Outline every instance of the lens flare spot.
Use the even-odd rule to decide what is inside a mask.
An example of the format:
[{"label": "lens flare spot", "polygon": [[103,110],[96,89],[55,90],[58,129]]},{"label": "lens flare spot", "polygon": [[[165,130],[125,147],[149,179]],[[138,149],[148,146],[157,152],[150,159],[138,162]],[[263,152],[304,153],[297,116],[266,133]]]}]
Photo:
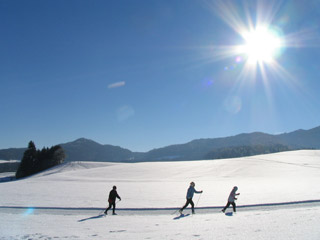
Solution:
[{"label": "lens flare spot", "polygon": [[241,63],[243,60],[241,56],[237,56],[235,60],[236,63]]},{"label": "lens flare spot", "polygon": [[236,96],[232,96],[232,97],[227,98],[224,103],[224,104],[226,111],[232,114],[236,114],[240,112],[242,108],[242,101],[240,97]]},{"label": "lens flare spot", "polygon": [[121,122],[125,121],[130,118],[134,116],[135,114],[135,110],[130,106],[127,105],[120,107],[117,111],[116,113],[118,121]]},{"label": "lens flare spot", "polygon": [[203,88],[205,88],[206,89],[211,87],[214,83],[214,82],[213,78],[206,78],[202,80],[202,84]]},{"label": "lens flare spot", "polygon": [[27,216],[33,214],[34,212],[34,208],[33,207],[29,207],[23,214],[23,216]]}]

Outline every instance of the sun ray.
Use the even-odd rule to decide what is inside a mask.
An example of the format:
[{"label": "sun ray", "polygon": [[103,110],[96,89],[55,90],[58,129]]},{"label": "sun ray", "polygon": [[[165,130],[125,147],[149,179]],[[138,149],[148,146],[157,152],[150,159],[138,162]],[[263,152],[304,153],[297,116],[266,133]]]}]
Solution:
[{"label": "sun ray", "polygon": [[232,2],[220,0],[217,0],[213,2],[211,1],[207,1],[207,5],[226,23],[231,27],[234,31],[239,33],[246,29],[246,25],[243,20],[243,19],[240,15],[238,10],[234,4]]},{"label": "sun ray", "polygon": [[260,73],[261,71],[262,81],[264,86],[264,90],[265,92],[270,105],[273,105],[273,98],[270,83],[267,72],[266,67],[264,64],[260,64],[259,67]]},{"label": "sun ray", "polygon": [[280,9],[283,2],[282,0],[272,0],[268,1],[268,3],[266,6],[265,2],[260,0],[260,1],[257,2],[256,11],[257,13],[257,17],[256,22],[262,23],[264,24],[271,25]]},{"label": "sun ray", "polygon": [[210,47],[210,57],[214,59],[214,61],[218,61],[232,57],[236,56],[235,55],[235,52],[237,52],[238,46],[230,46],[232,45],[220,46],[214,45]]},{"label": "sun ray", "polygon": [[310,29],[303,29],[297,32],[290,33],[286,35],[286,46],[292,48],[311,47],[320,47],[320,37],[319,33],[316,34],[317,30],[316,32],[317,29],[313,28],[308,28]]}]

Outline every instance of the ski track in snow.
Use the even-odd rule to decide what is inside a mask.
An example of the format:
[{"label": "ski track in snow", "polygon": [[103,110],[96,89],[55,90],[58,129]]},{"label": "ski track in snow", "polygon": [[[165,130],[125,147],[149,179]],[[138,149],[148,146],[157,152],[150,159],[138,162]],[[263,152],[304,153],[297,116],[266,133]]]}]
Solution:
[{"label": "ski track in snow", "polygon": [[[0,206],[0,212],[5,213],[20,214],[28,211],[32,214],[42,214],[65,215],[75,215],[92,214],[103,213],[104,208],[75,208],[53,207],[35,207],[13,206]],[[237,206],[237,210],[242,212],[249,211],[268,211],[282,209],[302,208],[320,206],[320,200],[307,200],[305,201],[275,203],[254,204],[250,205],[241,205]],[[124,215],[165,215],[178,213],[179,208],[117,208],[116,210],[119,214]],[[197,214],[210,214],[219,213],[224,206],[211,206],[209,207],[201,207],[195,208]],[[184,212],[190,211],[190,208],[186,208]]]}]

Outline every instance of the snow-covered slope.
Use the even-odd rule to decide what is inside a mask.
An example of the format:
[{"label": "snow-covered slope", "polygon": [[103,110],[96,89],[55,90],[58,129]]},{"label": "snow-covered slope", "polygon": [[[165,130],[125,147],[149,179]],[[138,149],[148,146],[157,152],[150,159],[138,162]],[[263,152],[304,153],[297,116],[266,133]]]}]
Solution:
[{"label": "snow-covered slope", "polygon": [[[55,215],[54,220],[75,228],[78,234],[67,234],[67,228],[58,234],[47,229],[44,224],[50,224],[49,213],[37,215],[27,214],[29,219],[34,220],[34,227],[25,228],[26,221],[15,214],[9,214],[12,208],[3,208],[9,206],[23,207],[70,208],[81,208],[96,209],[105,207],[108,195],[113,185],[117,185],[122,201],[118,203],[118,208],[174,208],[181,207],[184,203],[187,189],[191,181],[196,182],[196,189],[204,191],[199,201],[200,195],[194,195],[194,201],[201,207],[223,206],[233,186],[237,185],[241,194],[237,202],[238,206],[244,205],[303,201],[320,199],[320,151],[309,150],[307,151],[296,151],[242,158],[204,161],[133,163],[107,163],[77,162],[67,163],[31,177],[19,181],[0,183],[0,211],[5,211],[4,215],[7,219],[0,220],[0,224],[6,226],[6,236],[12,239],[21,239],[24,233],[31,234],[29,239],[39,239],[48,235],[50,237],[66,235],[70,238],[91,239],[91,238],[106,239],[104,234],[113,239],[141,239],[145,238],[158,239],[202,239],[211,239],[215,236],[221,236],[214,239],[233,239],[223,234],[219,229],[213,230],[214,225],[219,226],[224,233],[230,231],[230,235],[237,235],[237,239],[286,239],[302,239],[303,234],[307,234],[305,239],[320,239],[320,231],[312,229],[320,223],[316,218],[320,210],[319,205],[302,207],[297,209],[289,209],[265,210],[267,216],[259,217],[257,210],[248,211],[244,208],[240,208],[240,212],[231,220],[227,220],[223,214],[213,214],[219,210],[210,207],[207,214],[200,214],[189,219],[180,219],[175,216],[163,214],[159,216],[136,216],[122,212],[122,216],[115,217],[111,220],[92,216],[81,215],[62,217],[65,213]],[[284,231],[296,232],[296,238],[290,234],[274,234],[275,227],[284,221]],[[29,229],[29,232],[20,231],[15,238],[13,233],[17,230],[9,228],[10,223],[20,223],[24,230]],[[228,226],[240,225],[245,232],[239,233],[240,227],[226,228]],[[310,222],[301,226],[299,219]],[[87,226],[90,233],[83,231],[83,226]],[[254,230],[243,222],[256,226]],[[37,232],[35,228],[39,228],[40,235],[36,235]],[[138,226],[135,221],[141,221]],[[265,221],[259,225],[258,221]],[[181,225],[183,220],[186,226]],[[1,226],[0,231],[5,229]]]},{"label": "snow-covered slope", "polygon": [[21,162],[18,160],[0,160],[0,165],[2,163],[15,162]]},{"label": "snow-covered slope", "polygon": [[105,207],[107,196],[113,185],[117,185],[119,194],[123,199],[120,207],[129,208],[146,208],[173,207],[180,206],[184,200],[186,191],[191,181],[196,182],[196,189],[204,191],[199,206],[212,206],[223,205],[232,187],[237,184],[241,193],[238,204],[251,204],[281,202],[315,199],[320,199],[320,185],[316,184],[320,179],[320,151],[293,151],[288,152],[250,157],[221,160],[182,162],[121,163],[107,163],[77,162],[67,163],[26,179],[14,182],[2,183],[0,187],[0,191],[8,193],[0,198],[0,205],[19,206],[44,206],[67,207]]}]

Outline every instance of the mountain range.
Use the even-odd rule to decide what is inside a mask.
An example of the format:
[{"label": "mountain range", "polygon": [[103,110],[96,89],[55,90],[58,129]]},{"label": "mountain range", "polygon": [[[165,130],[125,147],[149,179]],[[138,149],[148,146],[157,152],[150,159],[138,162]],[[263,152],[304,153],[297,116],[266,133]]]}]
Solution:
[{"label": "mountain range", "polygon": [[[133,152],[127,149],[111,145],[103,145],[89,139],[81,138],[71,142],[59,144],[65,151],[66,155],[65,162],[72,161],[129,162],[154,161],[170,161],[193,160],[209,159],[229,157],[236,157],[291,150],[306,149],[320,149],[320,126],[309,130],[298,130],[293,132],[274,135],[260,132],[248,133],[241,134],[234,136],[219,138],[197,139],[184,144],[177,144],[151,150],[147,152]],[[25,148],[0,149],[0,159],[5,160],[13,159],[17,160],[21,159]],[[231,151],[236,152],[230,156]]]}]

